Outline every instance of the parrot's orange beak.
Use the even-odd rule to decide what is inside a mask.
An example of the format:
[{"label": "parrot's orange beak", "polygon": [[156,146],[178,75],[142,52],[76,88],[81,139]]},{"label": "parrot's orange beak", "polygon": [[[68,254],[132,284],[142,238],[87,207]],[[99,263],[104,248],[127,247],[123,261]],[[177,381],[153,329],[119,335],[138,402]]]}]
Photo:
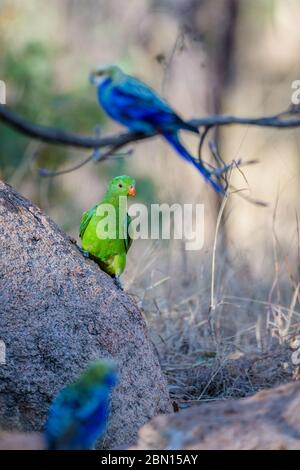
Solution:
[{"label": "parrot's orange beak", "polygon": [[136,196],[136,190],[134,186],[130,186],[130,188],[128,190],[128,196]]}]

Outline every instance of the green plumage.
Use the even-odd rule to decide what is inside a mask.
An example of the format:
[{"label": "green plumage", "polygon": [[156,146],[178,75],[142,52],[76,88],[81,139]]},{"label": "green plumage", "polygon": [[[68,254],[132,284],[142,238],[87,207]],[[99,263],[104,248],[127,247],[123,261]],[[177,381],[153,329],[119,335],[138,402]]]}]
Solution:
[{"label": "green plumage", "polygon": [[[102,201],[97,205],[87,211],[83,214],[80,226],[80,236],[82,240],[82,249],[90,255],[88,256],[96,261],[103,270],[112,276],[118,278],[124,270],[126,265],[126,255],[132,243],[132,240],[129,235],[128,228],[131,220],[127,212],[124,212],[121,202],[126,200],[127,196],[135,196],[135,183],[134,179],[128,176],[119,176],[110,181],[107,191]],[[115,215],[110,220],[115,228],[114,236],[104,237],[99,229],[100,225],[104,223],[104,217],[107,221],[108,214]]]}]

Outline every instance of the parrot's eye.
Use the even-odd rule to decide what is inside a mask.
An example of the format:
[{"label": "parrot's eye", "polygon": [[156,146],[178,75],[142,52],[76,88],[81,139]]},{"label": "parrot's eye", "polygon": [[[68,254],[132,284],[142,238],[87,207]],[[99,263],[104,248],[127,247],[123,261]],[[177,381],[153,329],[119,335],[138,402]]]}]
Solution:
[{"label": "parrot's eye", "polygon": [[124,187],[123,186],[120,182],[118,186],[120,187],[118,188],[120,188]]}]

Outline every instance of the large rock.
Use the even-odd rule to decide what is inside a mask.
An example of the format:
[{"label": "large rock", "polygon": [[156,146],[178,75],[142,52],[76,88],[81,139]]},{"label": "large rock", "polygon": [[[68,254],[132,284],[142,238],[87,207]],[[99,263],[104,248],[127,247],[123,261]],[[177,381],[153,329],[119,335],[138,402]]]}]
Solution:
[{"label": "large rock", "polygon": [[171,411],[166,384],[140,312],[128,296],[116,288],[111,278],[100,270],[94,262],[85,260],[78,250],[50,219],[31,203],[26,200],[10,187],[0,182],[0,339],[6,343],[6,365],[0,365],[0,429],[27,431],[37,431],[43,428],[50,401],[60,388],[72,381],[90,360],[104,356],[113,357],[119,366],[120,376],[119,383],[113,394],[110,420],[106,436],[101,445],[108,448],[129,445],[134,442],[139,427],[157,414]]},{"label": "large rock", "polygon": [[300,382],[284,385],[274,389],[262,391],[250,398],[202,404],[168,416],[158,416],[140,430],[138,443],[134,448],[139,449],[173,449],[224,450],[267,449],[271,450],[280,449],[300,449]]}]

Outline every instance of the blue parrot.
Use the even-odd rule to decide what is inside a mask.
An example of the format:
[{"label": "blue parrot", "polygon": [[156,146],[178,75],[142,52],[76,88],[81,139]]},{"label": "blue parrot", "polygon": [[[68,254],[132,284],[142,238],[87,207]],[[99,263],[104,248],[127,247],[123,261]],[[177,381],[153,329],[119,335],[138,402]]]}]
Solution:
[{"label": "blue parrot", "polygon": [[101,359],[90,364],[83,372],[79,378],[72,384],[61,390],[51,404],[44,432],[47,448],[51,450],[71,450],[90,449],[105,430],[109,411],[110,391],[117,381],[116,366],[112,361],[105,359]]},{"label": "blue parrot", "polygon": [[[131,131],[139,132],[145,134],[150,134],[159,131],[164,137],[183,158],[193,164],[202,175],[207,182],[219,193],[224,193],[224,189],[217,179],[215,174],[206,168],[188,152],[179,139],[178,132],[181,130],[187,130],[199,134],[198,128],[181,119],[163,99],[151,88],[139,80],[126,74],[116,65],[102,66],[93,71],[90,76],[91,82],[97,84],[97,93],[99,102],[108,115],[116,121],[124,125]],[[103,81],[98,82],[97,77],[106,77]]]}]

